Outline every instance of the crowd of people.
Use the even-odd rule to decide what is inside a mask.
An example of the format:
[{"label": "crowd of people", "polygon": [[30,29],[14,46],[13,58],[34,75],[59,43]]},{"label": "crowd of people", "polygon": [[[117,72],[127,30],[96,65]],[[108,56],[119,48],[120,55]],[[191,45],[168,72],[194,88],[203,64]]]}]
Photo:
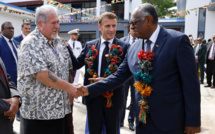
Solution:
[{"label": "crowd of people", "polygon": [[[200,84],[204,84],[205,73],[206,75],[207,86],[206,84],[205,87],[215,88],[215,78],[214,80],[215,73],[214,58],[215,54],[214,56],[215,51],[214,47],[215,43],[215,33],[212,37],[212,41],[211,39],[208,39],[208,41],[205,40],[200,37],[196,39],[193,40],[192,35],[190,35],[190,42],[193,47],[195,57],[198,71],[199,74]],[[212,80],[212,75],[213,77],[213,83]]]},{"label": "crowd of people", "polygon": [[[97,39],[87,42],[82,50],[82,44],[77,41],[79,33],[79,29],[74,29],[68,32],[71,39],[67,42],[58,35],[60,26],[57,11],[57,9],[49,5],[44,5],[36,9],[35,18],[36,28],[30,33],[30,23],[23,23],[20,36],[14,37],[14,28],[11,22],[6,22],[1,25],[0,48],[0,120],[0,126],[1,134],[13,134],[13,121],[17,112],[21,122],[20,131],[21,134],[74,134],[72,112],[74,99],[83,96],[83,103],[86,105],[87,111],[85,134],[120,134],[120,126],[124,125],[126,102],[129,89],[131,93],[131,102],[129,107],[130,111],[128,119],[130,131],[136,130],[136,134],[194,134],[200,132],[201,121],[200,112],[200,86],[197,71],[197,65],[200,71],[204,70],[205,58],[207,48],[200,44],[201,38],[198,38],[198,45],[194,46],[194,54],[187,35],[173,30],[166,29],[158,24],[158,16],[154,6],[148,3],[146,3],[134,8],[129,25],[130,33],[126,37],[119,39],[115,37],[117,29],[117,17],[114,13],[108,12],[104,12],[100,17],[98,21],[98,28],[101,33],[101,37]],[[211,86],[211,76],[213,71],[214,43],[210,43],[208,49],[207,60],[207,74],[208,86]],[[84,84],[78,84],[79,69],[85,65]],[[200,84],[204,81],[201,73]],[[215,42],[215,35],[212,40]]]}]

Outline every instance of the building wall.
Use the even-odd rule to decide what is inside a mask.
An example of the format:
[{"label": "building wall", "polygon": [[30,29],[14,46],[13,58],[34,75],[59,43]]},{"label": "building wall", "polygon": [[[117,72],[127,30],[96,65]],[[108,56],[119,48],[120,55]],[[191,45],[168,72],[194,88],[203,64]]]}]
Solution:
[{"label": "building wall", "polygon": [[207,9],[206,15],[206,19],[205,34],[205,39],[213,38],[212,37],[212,35],[215,34],[215,11],[208,11]]},{"label": "building wall", "polygon": [[[195,10],[197,11],[190,11],[190,15],[186,15],[185,18],[185,34],[190,35],[188,34],[192,34],[194,39],[197,38],[198,38],[198,24],[199,10]],[[213,22],[215,22],[215,11],[208,11],[208,9],[206,9],[206,16],[205,33],[205,39],[211,38],[212,34],[215,33],[215,26]],[[202,7],[209,4],[210,2],[210,0],[186,0],[186,10],[188,10],[199,7]]]},{"label": "building wall", "polygon": [[10,16],[5,14],[1,14],[0,12],[0,25],[6,21],[10,21],[12,24],[14,28],[14,36],[16,36],[20,34],[21,34],[21,26],[23,22],[23,19],[19,17],[13,16],[12,15]]}]

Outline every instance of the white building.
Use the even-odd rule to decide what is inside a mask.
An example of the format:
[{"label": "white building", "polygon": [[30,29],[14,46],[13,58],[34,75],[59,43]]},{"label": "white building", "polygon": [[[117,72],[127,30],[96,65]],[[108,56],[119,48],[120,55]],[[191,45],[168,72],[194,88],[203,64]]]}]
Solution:
[{"label": "white building", "polygon": [[[21,26],[23,22],[23,20],[29,19],[28,20],[34,19],[34,13],[36,12],[26,9],[20,7],[5,3],[0,1],[0,9],[1,7],[0,16],[0,25],[6,21],[10,21],[14,27],[14,36],[16,36],[20,34],[21,32]],[[4,8],[6,8],[5,12],[4,9]]]},{"label": "white building", "polygon": [[[190,15],[186,15],[185,18],[185,34],[190,35],[188,34],[192,34],[194,39],[199,38],[197,37],[202,37],[207,40],[207,39],[212,38],[212,35],[215,34],[215,5],[210,5],[210,3],[214,3],[215,1],[215,0],[179,0],[177,1],[182,1],[186,3],[186,10],[197,8],[197,10],[193,11],[190,11]],[[205,5],[209,5],[209,7],[205,9],[198,9],[200,7],[204,7]]]}]

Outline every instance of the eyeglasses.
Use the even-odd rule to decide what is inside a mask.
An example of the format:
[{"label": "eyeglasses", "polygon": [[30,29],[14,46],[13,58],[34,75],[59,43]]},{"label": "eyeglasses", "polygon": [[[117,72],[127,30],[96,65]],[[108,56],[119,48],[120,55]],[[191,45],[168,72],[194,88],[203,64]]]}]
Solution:
[{"label": "eyeglasses", "polygon": [[143,20],[148,16],[134,20],[131,20],[129,23],[129,25],[133,26],[137,25],[135,24],[141,20]]}]

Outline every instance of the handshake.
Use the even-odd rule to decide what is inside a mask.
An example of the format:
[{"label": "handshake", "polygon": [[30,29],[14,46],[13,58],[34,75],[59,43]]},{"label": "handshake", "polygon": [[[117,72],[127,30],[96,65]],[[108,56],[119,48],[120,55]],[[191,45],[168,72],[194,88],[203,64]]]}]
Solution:
[{"label": "handshake", "polygon": [[82,85],[78,83],[73,83],[75,84],[71,84],[70,83],[71,87],[68,92],[69,94],[70,95],[71,95],[76,98],[78,98],[80,96],[86,96],[90,93],[88,93],[88,88],[87,87]]},{"label": "handshake", "polygon": [[[87,87],[82,85],[78,83],[74,83],[69,85],[72,87],[70,87],[68,92],[69,94],[70,95],[76,98],[78,98],[80,96],[85,96],[89,95],[88,88]],[[102,77],[99,77],[97,78],[89,78],[88,80],[95,82],[97,82],[106,78]]]}]

